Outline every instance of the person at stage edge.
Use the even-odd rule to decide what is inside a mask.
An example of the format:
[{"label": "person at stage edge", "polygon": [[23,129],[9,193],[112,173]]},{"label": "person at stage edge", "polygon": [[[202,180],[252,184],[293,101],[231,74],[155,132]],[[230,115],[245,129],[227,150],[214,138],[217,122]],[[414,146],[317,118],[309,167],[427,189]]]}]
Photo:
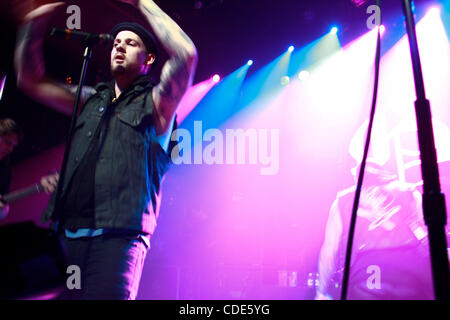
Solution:
[{"label": "person at stage edge", "polygon": [[8,215],[10,210],[10,205],[1,200],[3,196],[10,191],[11,175],[10,159],[10,155],[18,145],[21,139],[22,135],[21,131],[14,120],[9,118],[2,118],[0,121],[0,219],[4,219]]},{"label": "person at stage edge", "polygon": [[[10,118],[0,118],[0,220],[4,219],[9,215],[10,209],[10,205],[3,200],[3,196],[9,192],[10,192],[10,188],[12,175],[11,170],[11,161],[10,156],[15,149],[23,139],[23,133],[17,122]],[[41,178],[40,183],[43,188],[43,191],[47,193],[52,193],[55,189],[57,182],[58,174],[56,173]]]}]

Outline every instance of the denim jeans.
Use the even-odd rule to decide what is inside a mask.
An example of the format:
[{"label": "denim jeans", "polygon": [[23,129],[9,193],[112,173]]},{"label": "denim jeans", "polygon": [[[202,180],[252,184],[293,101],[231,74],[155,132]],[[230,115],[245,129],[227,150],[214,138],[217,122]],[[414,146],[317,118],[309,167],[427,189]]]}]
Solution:
[{"label": "denim jeans", "polygon": [[[94,237],[72,238],[63,237],[63,243],[66,249],[67,255],[68,266],[74,265],[79,267],[81,278],[81,288],[74,288],[70,289],[68,285],[59,298],[63,300],[70,299],[93,300],[134,300],[137,294],[144,262],[148,248],[146,242],[142,239],[143,235],[118,233],[107,233],[102,235]],[[68,273],[68,283],[72,274]]]}]

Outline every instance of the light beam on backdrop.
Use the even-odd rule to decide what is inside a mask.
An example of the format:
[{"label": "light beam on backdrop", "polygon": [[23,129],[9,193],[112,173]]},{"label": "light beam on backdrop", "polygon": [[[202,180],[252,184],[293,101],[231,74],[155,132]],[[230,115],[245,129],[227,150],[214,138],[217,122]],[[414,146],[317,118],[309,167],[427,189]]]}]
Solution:
[{"label": "light beam on backdrop", "polygon": [[297,101],[297,105],[292,104],[291,114],[289,118],[289,122],[306,117],[311,120],[306,126],[305,131],[313,122],[315,127],[313,131],[323,126],[323,131],[327,128],[332,131],[336,130],[337,136],[349,129],[345,124],[352,119],[359,119],[360,113],[368,113],[361,106],[370,104],[373,73],[372,67],[376,41],[376,30],[371,30],[341,49],[338,41],[335,35],[328,34],[321,38],[321,42],[316,42],[315,46],[300,50],[292,57],[292,72],[297,72],[303,69],[307,69],[309,73],[308,81],[295,81],[290,85],[296,87],[292,91],[292,101]]},{"label": "light beam on backdrop", "polygon": [[[253,65],[253,60],[249,60],[246,64],[227,77],[217,86],[212,91],[207,91],[206,84],[193,88],[185,95],[183,103],[187,103],[190,107],[180,107],[181,111],[178,115],[178,121],[185,118],[199,100],[198,98],[192,100],[196,103],[188,102],[191,100],[190,96],[198,91],[203,92],[209,92],[199,103],[198,109],[193,112],[190,118],[219,124],[224,121],[230,116],[249,105],[256,99],[265,99],[290,83],[290,78],[295,76],[295,72],[300,71],[299,67],[303,66],[310,67],[340,49],[338,37],[331,32],[315,41],[296,52],[293,46],[289,46],[288,50],[262,69],[261,69],[249,79],[245,79],[248,68]],[[213,121],[207,117],[207,113],[212,111],[214,110],[214,118],[222,120]],[[203,108],[206,112],[204,117],[199,110]],[[238,92],[242,87],[242,93],[240,97]],[[295,62],[290,61],[292,55]],[[304,72],[301,76],[308,76]],[[206,127],[214,127],[207,124]],[[201,95],[196,95],[196,97],[201,97]],[[237,105],[233,105],[238,100]]]},{"label": "light beam on backdrop", "polygon": [[256,99],[269,96],[274,92],[278,90],[280,86],[280,79],[285,73],[288,63],[289,58],[291,53],[288,50],[245,80],[242,86],[242,95],[239,99],[237,106],[238,111],[245,108]]},{"label": "light beam on backdrop", "polygon": [[212,77],[202,82],[196,84],[190,87],[185,94],[180,102],[177,112],[177,122],[181,124],[184,120],[213,87],[220,81],[220,75],[215,75]]},{"label": "light beam on backdrop", "polygon": [[280,57],[270,64],[274,66],[267,75],[263,82],[260,93],[264,95],[272,93],[278,90],[280,86],[280,79],[288,75],[288,70],[291,57],[294,50],[294,46],[289,46],[285,53],[283,53]]},{"label": "light beam on backdrop", "polygon": [[[253,107],[261,105],[257,101],[271,100],[276,94],[290,83],[292,79],[298,77],[298,73],[304,68],[311,68],[315,64],[336,52],[340,49],[340,44],[336,34],[327,33],[326,35],[301,48],[296,50],[291,46],[281,55],[248,78],[243,85],[242,94],[237,104],[237,109],[251,115]],[[307,75],[303,72],[302,76]]]},{"label": "light beam on backdrop", "polygon": [[310,70],[314,68],[314,65],[320,64],[320,62],[327,58],[331,55],[337,52],[341,49],[341,46],[338,38],[336,32],[331,31],[320,38],[305,46],[297,50],[292,54],[288,74],[287,74],[290,78],[296,73],[304,69]]},{"label": "light beam on backdrop", "polygon": [[[247,63],[224,78],[211,89],[179,126],[180,128],[184,128],[193,133],[193,127],[194,121],[202,121],[202,125],[204,130],[211,128],[217,128],[235,112],[235,103],[241,91],[241,88],[251,64]],[[215,84],[213,80],[211,81]]]}]

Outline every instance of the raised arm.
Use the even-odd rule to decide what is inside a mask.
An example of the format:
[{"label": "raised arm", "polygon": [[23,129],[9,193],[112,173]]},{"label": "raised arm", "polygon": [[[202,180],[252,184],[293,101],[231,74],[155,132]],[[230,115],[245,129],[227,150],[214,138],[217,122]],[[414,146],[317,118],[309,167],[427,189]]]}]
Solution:
[{"label": "raised arm", "polygon": [[41,6],[27,14],[19,30],[18,34],[14,60],[17,76],[17,85],[21,90],[33,99],[58,111],[70,116],[74,103],[74,94],[65,86],[53,80],[46,75],[43,54],[43,41],[48,20],[54,10],[65,3],[60,2]]},{"label": "raised arm", "polygon": [[157,114],[156,129],[158,135],[164,135],[170,130],[178,105],[182,97],[192,82],[197,62],[197,51],[192,41],[178,25],[151,0],[141,0],[138,5],[152,27],[155,35],[169,55],[169,59],[165,64],[162,69],[160,82],[153,91],[153,98]]}]

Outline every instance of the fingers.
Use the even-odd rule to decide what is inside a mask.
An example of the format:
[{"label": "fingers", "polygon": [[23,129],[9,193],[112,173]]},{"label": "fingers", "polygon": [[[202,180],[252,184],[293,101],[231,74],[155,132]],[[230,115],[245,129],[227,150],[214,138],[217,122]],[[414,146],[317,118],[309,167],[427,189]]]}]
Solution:
[{"label": "fingers", "polygon": [[56,174],[47,176],[41,178],[41,185],[43,186],[44,190],[47,194],[53,193],[56,190],[57,184],[59,180],[59,174]]},{"label": "fingers", "polygon": [[47,4],[40,6],[37,8],[31,11],[24,17],[24,21],[29,21],[33,20],[37,18],[43,17],[53,12],[58,8],[65,4],[64,2],[57,2],[55,3]]}]

